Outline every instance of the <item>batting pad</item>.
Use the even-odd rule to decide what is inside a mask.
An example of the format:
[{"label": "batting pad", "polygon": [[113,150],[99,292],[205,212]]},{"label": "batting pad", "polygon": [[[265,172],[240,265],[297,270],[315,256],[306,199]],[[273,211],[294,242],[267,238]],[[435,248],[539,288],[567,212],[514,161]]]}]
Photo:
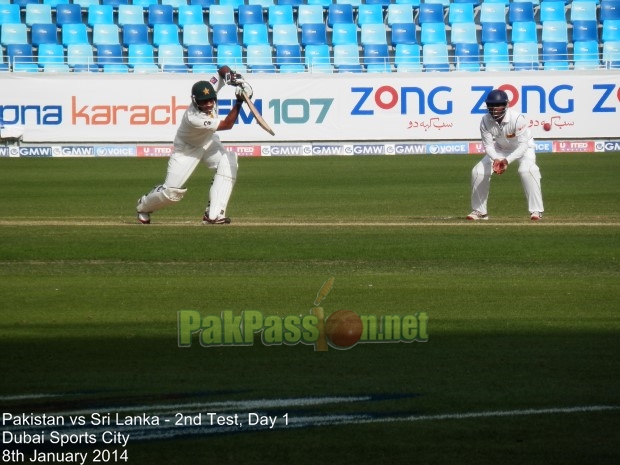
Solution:
[{"label": "batting pad", "polygon": [[136,210],[141,213],[151,213],[181,200],[187,191],[187,189],[170,188],[162,185],[156,187],[150,192],[147,195],[143,196]]}]

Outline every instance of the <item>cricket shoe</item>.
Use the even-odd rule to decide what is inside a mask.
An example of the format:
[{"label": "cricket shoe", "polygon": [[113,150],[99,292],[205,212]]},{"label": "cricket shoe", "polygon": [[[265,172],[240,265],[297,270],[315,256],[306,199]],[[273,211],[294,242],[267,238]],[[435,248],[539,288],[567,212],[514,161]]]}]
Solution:
[{"label": "cricket shoe", "polygon": [[481,220],[488,220],[488,216],[487,214],[483,214],[477,210],[473,210],[466,218],[468,220],[472,220],[476,221]]},{"label": "cricket shoe", "polygon": [[202,224],[205,225],[231,224],[231,219],[228,217],[219,217],[215,219],[210,219],[206,213],[203,217]]},{"label": "cricket shoe", "polygon": [[[145,224],[150,224],[150,212],[137,212],[137,218],[140,223]],[[141,203],[144,196],[138,200],[137,206],[138,204],[138,207]]]},{"label": "cricket shoe", "polygon": [[533,212],[532,212],[530,217],[531,221],[539,221],[543,216],[542,212],[535,211]]}]

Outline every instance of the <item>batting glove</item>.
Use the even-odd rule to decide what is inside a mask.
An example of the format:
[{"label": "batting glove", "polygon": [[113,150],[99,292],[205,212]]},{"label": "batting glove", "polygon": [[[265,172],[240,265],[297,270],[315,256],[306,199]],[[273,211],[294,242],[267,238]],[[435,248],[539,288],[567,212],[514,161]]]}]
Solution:
[{"label": "batting glove", "polygon": [[244,92],[243,87],[240,86],[235,88],[235,94],[237,102],[243,102],[244,100]]},{"label": "batting glove", "polygon": [[242,75],[231,70],[230,72],[226,73],[224,79],[226,84],[234,86],[240,86],[244,81]]},{"label": "batting glove", "polygon": [[252,98],[253,96],[253,90],[249,83],[243,81],[240,86],[240,87],[243,91],[248,97],[248,98]]}]

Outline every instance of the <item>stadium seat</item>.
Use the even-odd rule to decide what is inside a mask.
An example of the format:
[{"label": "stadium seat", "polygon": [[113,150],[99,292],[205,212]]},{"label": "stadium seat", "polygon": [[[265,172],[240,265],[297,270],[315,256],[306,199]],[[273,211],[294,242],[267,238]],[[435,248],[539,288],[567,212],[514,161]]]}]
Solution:
[{"label": "stadium seat", "polygon": [[267,10],[269,6],[275,4],[275,0],[247,0],[247,4],[250,5],[260,5],[263,10]]},{"label": "stadium seat", "polygon": [[568,70],[569,68],[567,42],[543,42],[542,45],[541,61],[545,70]]},{"label": "stadium seat", "polygon": [[420,41],[422,45],[439,43],[440,44],[445,44],[447,41],[447,37],[445,25],[444,23],[438,23],[426,22],[421,25]]},{"label": "stadium seat", "polygon": [[51,6],[49,5],[31,3],[26,5],[25,10],[25,16],[24,21],[27,26],[31,27],[35,24],[48,24],[52,23],[52,13]]},{"label": "stadium seat", "polygon": [[340,73],[348,72],[355,73],[359,73],[363,71],[360,60],[359,52],[359,48],[357,44],[341,44],[333,46],[333,61],[335,69]]},{"label": "stadium seat", "polygon": [[115,24],[102,24],[94,24],[92,34],[92,44],[96,46],[102,44],[120,44],[120,36],[118,26]]},{"label": "stadium seat", "polygon": [[80,5],[67,3],[65,4],[59,4],[56,9],[55,21],[58,27],[62,28],[63,25],[68,24],[83,24],[82,18],[82,14]]},{"label": "stadium seat", "polygon": [[565,2],[563,0],[559,1],[544,1],[540,3],[540,11],[539,9],[540,21],[543,23],[549,21],[566,21]]},{"label": "stadium seat", "polygon": [[67,2],[67,0],[43,0],[41,3],[49,5],[52,9],[53,13],[54,12],[59,4],[66,4]]},{"label": "stadium seat", "polygon": [[328,6],[327,19],[327,25],[333,28],[335,24],[346,23],[354,24],[353,10],[352,5],[348,4],[332,4]]},{"label": "stadium seat", "polygon": [[601,0],[600,7],[600,21],[604,23],[605,21],[610,20],[620,20],[620,0]]},{"label": "stadium seat", "polygon": [[599,69],[601,66],[598,41],[575,41],[573,44],[573,54],[574,68],[575,70],[586,69]]},{"label": "stadium seat", "polygon": [[[74,0],[69,3],[74,3],[80,5],[81,9],[87,11],[90,5],[100,5],[100,0]],[[38,0],[34,0],[37,1],[38,3]]]},{"label": "stadium seat", "polygon": [[235,12],[234,8],[230,5],[222,5],[214,4],[209,9],[208,21],[211,26],[218,24],[236,24],[235,16]]},{"label": "stadium seat", "polygon": [[67,72],[71,70],[65,61],[64,50],[64,45],[47,43],[39,46],[37,54],[37,63],[40,69],[47,72]]},{"label": "stadium seat", "polygon": [[243,29],[246,24],[264,24],[263,9],[261,5],[257,4],[251,4],[245,5],[246,4],[239,6],[238,15],[238,25],[240,29]]},{"label": "stadium seat", "polygon": [[212,43],[216,48],[221,45],[226,44],[239,44],[238,37],[238,30],[236,24],[214,24],[212,27]]},{"label": "stadium seat", "polygon": [[363,0],[368,4],[380,4],[385,10],[390,3],[390,0]]},{"label": "stadium seat", "polygon": [[590,20],[597,21],[597,11],[598,7],[597,3],[592,1],[579,0],[575,0],[571,3],[569,12],[570,16],[570,22],[574,23],[575,21],[582,20]]},{"label": "stadium seat", "polygon": [[157,24],[174,24],[173,15],[173,10],[172,6],[168,5],[153,4],[148,7],[147,14],[147,23],[152,29]]},{"label": "stadium seat", "polygon": [[125,24],[122,28],[122,44],[126,47],[132,44],[143,44],[150,43],[149,39],[148,30],[148,26],[143,23],[141,24]]},{"label": "stadium seat", "polygon": [[266,24],[261,23],[259,24],[249,24],[244,27],[242,33],[242,43],[246,48],[248,45],[269,44],[268,32],[268,28]]},{"label": "stadium seat", "polygon": [[194,5],[200,5],[203,9],[204,10],[209,10],[211,6],[217,4],[217,0],[190,0],[189,4]]},{"label": "stadium seat", "polygon": [[208,29],[207,25],[203,23],[204,24],[187,24],[182,30],[182,44],[186,47],[193,45],[210,44],[209,39]]},{"label": "stadium seat", "polygon": [[620,41],[608,41],[603,44],[602,53],[602,58],[604,67],[610,69],[620,69]]},{"label": "stadium seat", "polygon": [[533,2],[519,1],[509,3],[508,21],[511,25],[515,22],[523,22],[530,21],[534,23],[535,19]]},{"label": "stadium seat", "polygon": [[507,42],[508,39],[507,34],[507,28],[505,22],[489,22],[482,24],[481,42],[483,45],[487,43],[500,42],[500,43]]},{"label": "stadium seat", "polygon": [[401,23],[414,23],[414,15],[412,5],[408,4],[399,4],[395,3],[389,5],[387,9],[386,18],[386,24],[390,26]]},{"label": "stadium seat", "polygon": [[508,71],[511,69],[510,60],[507,42],[488,42],[483,45],[483,55],[484,71]]},{"label": "stadium seat", "polygon": [[204,15],[201,5],[181,5],[178,9],[177,17],[177,21],[180,28],[183,28],[187,25],[201,24],[205,24]]},{"label": "stadium seat", "polygon": [[359,27],[363,24],[378,24],[384,22],[383,9],[382,5],[378,4],[368,4],[367,3],[359,5],[358,9],[357,18],[357,23]]},{"label": "stadium seat", "polygon": [[414,23],[398,23],[392,25],[391,41],[392,45],[403,44],[413,44],[417,43],[416,32],[416,27]]},{"label": "stadium seat", "polygon": [[307,68],[310,73],[333,73],[334,69],[331,60],[329,48],[328,44],[319,44],[315,45],[309,45],[304,48],[304,60]]},{"label": "stadium seat", "polygon": [[374,73],[391,72],[390,56],[387,43],[383,44],[370,44],[363,46],[363,65],[365,66],[368,73]]},{"label": "stadium seat", "polygon": [[382,21],[381,23],[366,23],[361,25],[360,41],[359,43],[363,46],[370,44],[387,44],[387,33],[385,25]]},{"label": "stadium seat", "polygon": [[141,6],[134,4],[130,5],[120,5],[118,10],[117,23],[120,27],[124,26],[128,24],[145,24],[144,10]]},{"label": "stadium seat", "polygon": [[119,44],[103,44],[94,46],[96,53],[96,62],[100,67],[104,65],[113,64],[123,64],[124,56],[122,46]]},{"label": "stadium seat", "polygon": [[187,63],[194,73],[206,73],[208,74],[217,72],[217,67],[215,63],[213,46],[206,44],[201,45],[189,45],[187,48]]},{"label": "stadium seat", "polygon": [[61,43],[66,46],[70,44],[90,43],[88,36],[88,32],[87,27],[84,23],[69,23],[63,25],[61,29]]},{"label": "stadium seat", "polygon": [[223,44],[217,47],[216,56],[216,62],[218,66],[228,65],[239,73],[243,73],[246,71],[246,67],[243,61],[242,52],[242,46],[239,44]]},{"label": "stadium seat", "polygon": [[450,35],[450,42],[453,44],[462,43],[478,43],[476,23],[472,22],[464,22],[462,23],[454,23],[451,28]]},{"label": "stadium seat", "polygon": [[448,48],[447,44],[443,43],[431,43],[422,45],[422,63],[425,72],[446,72],[450,71]]},{"label": "stadium seat", "polygon": [[164,44],[158,47],[157,54],[157,64],[163,72],[180,73],[187,73],[189,70],[185,63],[184,50],[180,44],[176,44],[168,43],[169,44]]},{"label": "stadium seat", "polygon": [[[15,4],[2,4],[0,7],[0,25],[9,24],[17,24],[21,23],[21,14],[19,5]],[[79,9],[79,5],[77,8]]]},{"label": "stadium seat", "polygon": [[248,69],[251,73],[275,73],[276,69],[273,63],[273,49],[269,43],[258,43],[246,45],[246,62]]},{"label": "stadium seat", "polygon": [[[132,0],[132,5],[134,5],[142,7],[144,11],[145,10],[148,11],[149,6],[159,4],[159,0]],[[122,5],[119,5],[119,12]]]},{"label": "stadium seat", "polygon": [[292,45],[299,44],[298,32],[296,24],[280,24],[274,26],[272,33],[272,45]]},{"label": "stadium seat", "polygon": [[421,3],[418,12],[418,24],[429,23],[444,23],[444,9],[441,4],[425,3]]},{"label": "stadium seat", "polygon": [[450,1],[451,0],[424,0],[425,3],[432,4],[439,4],[443,6],[445,8],[449,7]]},{"label": "stadium seat", "polygon": [[114,19],[114,11],[111,5],[98,5],[89,5],[87,12],[87,25],[92,28],[95,24],[115,24]]},{"label": "stadium seat", "polygon": [[322,5],[315,5],[303,4],[299,6],[297,16],[297,23],[300,28],[305,24],[314,24],[325,23],[324,12]]},{"label": "stadium seat", "polygon": [[421,72],[423,69],[421,61],[421,49],[420,45],[413,43],[399,43],[394,48],[394,64],[397,72]]},{"label": "stadium seat", "polygon": [[168,5],[172,6],[173,10],[178,11],[179,7],[188,5],[188,0],[160,0],[160,4],[163,5]]},{"label": "stadium seat", "polygon": [[55,24],[41,24],[37,23],[32,25],[31,30],[31,42],[34,47],[38,47],[40,44],[49,43],[58,43],[58,34],[57,29]]},{"label": "stadium seat", "polygon": [[592,20],[577,20],[573,22],[572,35],[572,41],[599,41],[598,32],[598,21]]},{"label": "stadium seat", "polygon": [[305,46],[312,44],[328,44],[327,40],[326,25],[323,23],[312,24],[308,23],[301,26],[301,45]]},{"label": "stadium seat", "polygon": [[89,43],[81,43],[77,44],[71,44],[67,45],[67,63],[74,72],[99,72],[99,68],[95,63],[93,49]]},{"label": "stadium seat", "polygon": [[158,23],[153,25],[153,32],[152,41],[153,45],[157,48],[163,45],[173,45],[180,44],[179,35],[179,29],[176,24]]},{"label": "stadium seat", "polygon": [[[363,1],[364,0],[334,0],[334,3],[339,4],[349,4],[353,7],[354,15],[360,5],[362,5]],[[371,2],[366,2],[369,3]]]},{"label": "stadium seat", "polygon": [[620,20],[612,19],[607,19],[603,24],[601,34],[601,39],[603,43],[610,41],[620,41]]},{"label": "stadium seat", "polygon": [[357,26],[353,23],[336,23],[332,30],[332,45],[336,45],[353,44],[358,45]]},{"label": "stadium seat", "polygon": [[271,30],[275,24],[293,24],[295,23],[293,15],[293,8],[291,5],[287,5],[279,3],[271,6],[268,9],[267,20],[267,24]]},{"label": "stadium seat", "polygon": [[31,44],[24,43],[19,44],[10,44],[6,45],[6,52],[9,65],[14,72],[38,72],[39,68],[34,59],[34,52]]},{"label": "stadium seat", "polygon": [[220,0],[218,1],[219,5],[229,6],[233,7],[234,10],[237,11],[240,5],[244,4],[244,0]]},{"label": "stadium seat", "polygon": [[474,3],[451,3],[449,7],[448,16],[448,22],[451,26],[456,23],[474,23]]},{"label": "stadium seat", "polygon": [[298,45],[279,45],[275,47],[275,63],[281,74],[282,73],[290,73],[305,72],[306,68],[303,62],[301,51],[301,47]]},{"label": "stadium seat", "polygon": [[332,4],[332,0],[306,0],[306,4],[311,5],[318,5],[322,7],[326,12],[330,4]]},{"label": "stadium seat", "polygon": [[533,21],[517,21],[512,24],[511,33],[511,42],[538,42],[537,29],[537,24]]},{"label": "stadium seat", "polygon": [[[404,4],[411,5],[414,10],[418,9],[421,3],[421,0],[395,0],[394,3],[399,4]],[[468,0],[466,1],[470,1],[472,0]]]},{"label": "stadium seat", "polygon": [[541,38],[542,42],[568,42],[568,27],[566,21],[550,21],[543,22],[542,29]]},{"label": "stadium seat", "polygon": [[25,44],[29,43],[27,26],[23,23],[7,23],[0,26],[0,44],[5,46],[9,44]]},{"label": "stadium seat", "polygon": [[479,22],[482,26],[486,23],[506,23],[506,9],[503,3],[498,3],[483,1],[480,6],[479,17]]},{"label": "stadium seat", "polygon": [[477,43],[458,43],[454,45],[454,51],[455,69],[458,71],[468,71],[472,72],[481,70],[480,53],[480,45]]},{"label": "stadium seat", "polygon": [[140,44],[131,44],[128,46],[127,57],[127,63],[130,69],[132,69],[134,73],[154,73],[159,72],[159,68],[155,62],[155,57],[154,48],[151,44],[145,43]]},{"label": "stadium seat", "polygon": [[540,64],[539,59],[538,42],[515,42],[513,45],[513,54],[512,58],[513,66],[515,71],[526,70],[537,70]]}]

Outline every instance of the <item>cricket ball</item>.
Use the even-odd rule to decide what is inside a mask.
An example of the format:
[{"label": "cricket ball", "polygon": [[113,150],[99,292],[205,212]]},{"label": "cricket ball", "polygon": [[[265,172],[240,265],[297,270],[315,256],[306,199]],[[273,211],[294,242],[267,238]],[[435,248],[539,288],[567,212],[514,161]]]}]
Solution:
[{"label": "cricket ball", "polygon": [[325,325],[325,333],[333,345],[342,348],[349,348],[356,344],[361,338],[363,330],[363,326],[361,318],[355,312],[348,310],[338,310],[330,315],[327,319]]},{"label": "cricket ball", "polygon": [[550,123],[546,123],[543,125],[543,129],[546,131],[550,131],[551,129],[551,125]]}]

